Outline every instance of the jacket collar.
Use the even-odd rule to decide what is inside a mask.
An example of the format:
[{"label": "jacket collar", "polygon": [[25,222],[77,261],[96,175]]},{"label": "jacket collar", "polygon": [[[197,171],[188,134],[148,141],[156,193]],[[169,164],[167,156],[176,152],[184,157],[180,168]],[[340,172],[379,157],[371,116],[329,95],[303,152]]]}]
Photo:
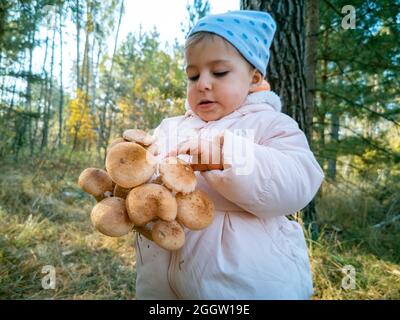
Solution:
[{"label": "jacket collar", "polygon": [[[280,99],[278,95],[272,91],[260,91],[248,95],[242,105],[237,109],[231,113],[221,119],[229,119],[234,118],[245,115],[249,113],[253,113],[267,110],[280,112],[282,107]],[[186,99],[185,104],[186,111],[185,117],[192,117],[197,118],[201,120],[191,109]]]}]

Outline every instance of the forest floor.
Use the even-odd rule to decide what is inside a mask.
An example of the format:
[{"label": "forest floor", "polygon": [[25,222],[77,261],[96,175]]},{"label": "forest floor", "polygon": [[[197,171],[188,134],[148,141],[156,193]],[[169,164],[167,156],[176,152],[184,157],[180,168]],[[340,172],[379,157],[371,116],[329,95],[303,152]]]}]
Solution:
[{"label": "forest floor", "polygon": [[[0,299],[135,299],[135,255],[133,234],[118,238],[109,238],[95,231],[90,222],[90,212],[96,201],[78,189],[77,181],[79,174],[84,168],[98,164],[96,160],[81,156],[72,158],[55,154],[39,159],[27,159],[17,161],[4,161],[0,165]],[[313,299],[400,299],[400,259],[399,224],[391,224],[384,228],[372,228],[373,222],[381,218],[376,216],[369,217],[365,201],[345,198],[328,186],[323,189],[324,196],[317,203],[321,231],[317,239],[312,240],[307,236],[313,272],[315,292]],[[55,288],[44,289],[48,284],[49,270],[55,270]],[[353,271],[355,276],[353,283],[349,277]]]}]

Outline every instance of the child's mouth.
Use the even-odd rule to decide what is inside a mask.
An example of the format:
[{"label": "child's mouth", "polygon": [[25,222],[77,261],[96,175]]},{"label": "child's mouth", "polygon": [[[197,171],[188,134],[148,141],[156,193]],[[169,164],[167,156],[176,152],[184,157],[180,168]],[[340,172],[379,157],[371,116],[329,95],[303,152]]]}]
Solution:
[{"label": "child's mouth", "polygon": [[212,107],[215,103],[214,101],[207,100],[203,100],[205,101],[201,101],[199,104],[199,107],[203,109]]}]

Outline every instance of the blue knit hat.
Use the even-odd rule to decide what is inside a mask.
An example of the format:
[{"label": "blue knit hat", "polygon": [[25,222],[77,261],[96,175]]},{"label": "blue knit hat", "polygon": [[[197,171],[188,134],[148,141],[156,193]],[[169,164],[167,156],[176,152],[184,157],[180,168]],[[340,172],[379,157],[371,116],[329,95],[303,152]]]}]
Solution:
[{"label": "blue knit hat", "polygon": [[222,37],[234,46],[242,55],[246,60],[261,72],[264,77],[266,73],[266,68],[270,57],[269,50],[276,29],[276,25],[272,17],[267,12],[244,10],[232,11],[222,14],[210,15],[204,17],[197,22],[188,35],[189,37],[198,32],[210,32]]}]

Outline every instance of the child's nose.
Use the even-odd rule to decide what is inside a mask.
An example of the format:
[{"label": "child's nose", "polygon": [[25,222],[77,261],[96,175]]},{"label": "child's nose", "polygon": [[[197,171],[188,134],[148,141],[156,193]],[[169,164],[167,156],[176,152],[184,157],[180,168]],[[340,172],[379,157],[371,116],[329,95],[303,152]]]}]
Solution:
[{"label": "child's nose", "polygon": [[211,77],[210,77],[206,74],[201,74],[199,77],[197,84],[198,90],[201,91],[211,90],[212,86],[212,81]]}]

